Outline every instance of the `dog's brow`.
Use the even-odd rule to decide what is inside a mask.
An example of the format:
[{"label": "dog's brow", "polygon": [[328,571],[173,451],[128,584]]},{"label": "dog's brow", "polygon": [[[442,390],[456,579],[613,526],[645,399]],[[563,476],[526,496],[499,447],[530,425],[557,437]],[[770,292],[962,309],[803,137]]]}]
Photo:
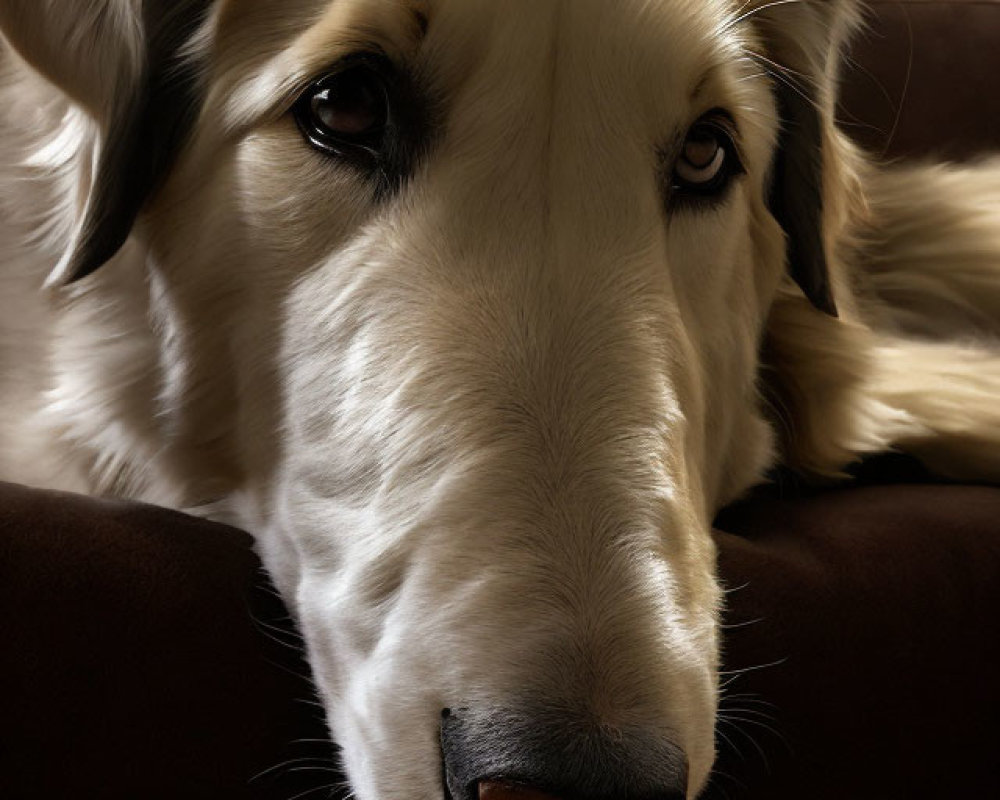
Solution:
[{"label": "dog's brow", "polygon": [[711,89],[713,85],[717,83],[720,70],[720,64],[713,64],[705,70],[694,84],[689,96],[692,104],[697,105],[702,96]]},{"label": "dog's brow", "polygon": [[237,130],[284,112],[292,100],[313,80],[341,58],[357,51],[380,51],[396,63],[405,64],[412,59],[424,38],[428,24],[425,0],[340,0],[325,3],[319,12],[306,0],[294,7],[301,18],[296,26],[296,15],[290,12],[279,19],[272,5],[264,5],[258,0],[224,0],[219,20],[220,37],[223,43],[244,41],[250,34],[247,28],[260,31],[291,24],[289,32],[263,63],[238,66],[246,51],[234,45],[222,59],[235,79],[222,90],[226,128]]},{"label": "dog's brow", "polygon": [[337,58],[359,49],[379,49],[395,60],[406,61],[412,58],[426,31],[427,20],[425,4],[422,0],[401,0],[391,3],[380,0],[354,0],[350,2],[333,2],[320,19],[300,36],[294,47],[297,62],[309,73],[317,72]]}]

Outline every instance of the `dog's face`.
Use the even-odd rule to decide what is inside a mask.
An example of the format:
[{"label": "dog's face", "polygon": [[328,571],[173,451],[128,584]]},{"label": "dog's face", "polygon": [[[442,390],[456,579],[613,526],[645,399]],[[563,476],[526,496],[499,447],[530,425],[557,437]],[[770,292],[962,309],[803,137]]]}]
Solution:
[{"label": "dog's face", "polygon": [[[163,29],[198,69],[184,90],[201,113],[183,125],[166,106],[179,100],[160,88],[132,118],[157,143],[162,127],[147,125],[151,106],[167,135],[168,168],[133,232],[149,247],[151,306],[165,376],[158,403],[180,471],[229,495],[300,622],[352,789],[361,800],[441,797],[444,782],[456,800],[472,797],[483,779],[513,780],[569,797],[693,797],[705,783],[713,758],[719,601],[710,528],[713,512],[759,477],[772,448],[756,397],[757,350],[771,300],[785,271],[786,238],[770,203],[783,104],[761,62],[769,40],[755,6],[723,0],[649,0],[498,3],[491,0],[229,0],[181,3],[173,16],[149,2],[143,22]],[[70,71],[50,63],[46,69],[114,135],[121,102],[76,84]],[[91,218],[62,269],[82,275],[105,258],[110,234]],[[801,35],[825,41],[834,3],[796,12]],[[823,276],[814,271],[799,283],[823,306]],[[812,212],[795,210],[786,229],[794,239]],[[195,20],[182,36],[173,30],[179,8]],[[105,155],[89,203],[100,194]]]}]

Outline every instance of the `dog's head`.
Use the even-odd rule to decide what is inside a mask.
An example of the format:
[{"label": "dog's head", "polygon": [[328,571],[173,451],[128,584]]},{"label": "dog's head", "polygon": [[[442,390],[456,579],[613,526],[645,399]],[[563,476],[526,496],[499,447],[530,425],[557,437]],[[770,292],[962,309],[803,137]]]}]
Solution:
[{"label": "dog's head", "polygon": [[710,527],[714,511],[757,479],[770,458],[771,435],[757,408],[757,350],[775,291],[788,272],[822,314],[835,312],[824,255],[822,169],[836,46],[853,13],[844,2],[646,0],[501,3],[490,0],[104,0],[70,13],[54,2],[5,0],[0,19],[13,47],[92,115],[101,143],[75,235],[52,281],[74,282],[83,302],[121,282],[103,266],[129,236],[142,243],[162,379],[154,403],[163,462],[238,509],[305,632],[316,677],[353,789],[361,800],[441,796],[444,782],[456,800],[472,797],[483,779],[517,781],[568,797],[692,798],[705,783],[713,758],[719,600]]}]

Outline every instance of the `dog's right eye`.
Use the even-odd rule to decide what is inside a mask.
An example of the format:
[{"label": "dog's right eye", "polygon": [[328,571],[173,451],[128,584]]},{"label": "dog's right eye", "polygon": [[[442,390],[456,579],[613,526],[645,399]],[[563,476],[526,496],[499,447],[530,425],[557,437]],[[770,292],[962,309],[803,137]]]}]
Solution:
[{"label": "dog's right eye", "polygon": [[727,113],[716,110],[705,115],[689,129],[673,167],[671,192],[675,201],[690,204],[700,202],[712,202],[721,196],[734,177],[745,172],[736,144],[731,119]]},{"label": "dog's right eye", "polygon": [[362,58],[313,83],[295,103],[294,116],[304,136],[314,147],[327,154],[354,161],[362,161],[369,165],[378,160],[391,120],[387,71],[379,58]]}]

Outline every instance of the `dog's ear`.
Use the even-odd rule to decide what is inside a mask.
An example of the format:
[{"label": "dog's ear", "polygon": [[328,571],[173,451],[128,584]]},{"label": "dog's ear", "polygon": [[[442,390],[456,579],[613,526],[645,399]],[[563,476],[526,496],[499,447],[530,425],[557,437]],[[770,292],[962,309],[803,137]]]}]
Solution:
[{"label": "dog's ear", "polygon": [[790,274],[814,307],[833,316],[838,316],[830,280],[825,245],[823,199],[823,139],[821,114],[801,88],[792,89],[783,85],[778,90],[778,106],[781,114],[782,128],[773,167],[769,201],[770,210],[784,230],[787,238],[787,263]]},{"label": "dog's ear", "polygon": [[843,44],[861,16],[857,4],[851,0],[801,0],[781,2],[753,0],[749,9],[742,12],[752,21],[766,49],[760,56],[762,64],[774,77],[775,93],[782,124],[773,170],[769,202],[772,213],[785,231],[788,241],[787,261],[790,274],[815,307],[833,316],[838,315],[828,269],[824,220],[824,171],[830,167],[830,144],[833,134],[836,83]]},{"label": "dog's ear", "polygon": [[190,59],[182,58],[182,49],[205,18],[213,0],[93,0],[84,3],[61,0],[0,0],[0,30],[8,43],[30,65],[91,115],[100,129],[100,146],[83,212],[73,241],[49,278],[49,284],[66,284],[88,275],[114,256],[128,238],[136,217],[177,154],[198,111],[198,66]]}]

